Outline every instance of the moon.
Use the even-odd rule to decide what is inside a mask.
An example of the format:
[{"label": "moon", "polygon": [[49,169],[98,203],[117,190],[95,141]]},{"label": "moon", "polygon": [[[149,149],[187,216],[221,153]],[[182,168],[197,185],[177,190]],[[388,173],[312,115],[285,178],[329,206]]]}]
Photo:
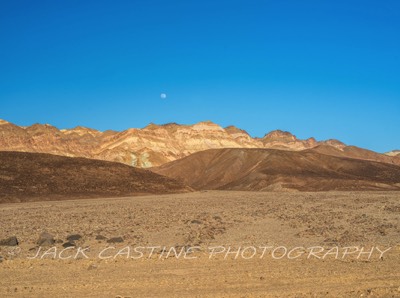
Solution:
[{"label": "moon", "polygon": [[166,93],[161,93],[160,96],[161,99],[166,99],[167,96]]}]

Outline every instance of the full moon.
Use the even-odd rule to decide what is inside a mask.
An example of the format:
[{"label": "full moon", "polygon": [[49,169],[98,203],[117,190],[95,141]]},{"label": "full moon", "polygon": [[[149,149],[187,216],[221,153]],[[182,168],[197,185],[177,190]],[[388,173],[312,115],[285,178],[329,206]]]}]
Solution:
[{"label": "full moon", "polygon": [[160,96],[161,99],[166,99],[167,96],[166,93],[161,93]]}]

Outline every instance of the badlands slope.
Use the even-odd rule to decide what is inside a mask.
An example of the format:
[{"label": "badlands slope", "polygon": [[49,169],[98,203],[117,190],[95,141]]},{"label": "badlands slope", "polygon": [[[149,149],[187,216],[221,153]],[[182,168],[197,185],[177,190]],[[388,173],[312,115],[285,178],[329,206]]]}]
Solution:
[{"label": "badlands slope", "polygon": [[312,191],[345,190],[400,190],[400,166],[390,164],[322,154],[313,149],[302,151],[287,151],[271,149],[233,149],[216,149],[199,152],[184,158],[153,169],[157,173],[182,181],[196,189],[247,190],[289,190]]},{"label": "badlands slope", "polygon": [[0,203],[9,202],[20,202],[44,200],[51,200],[98,197],[112,197],[143,194],[157,194],[174,193],[190,191],[188,187],[172,179],[154,173],[147,170],[134,168],[123,164],[82,158],[72,158],[47,154],[15,152],[0,152]]}]

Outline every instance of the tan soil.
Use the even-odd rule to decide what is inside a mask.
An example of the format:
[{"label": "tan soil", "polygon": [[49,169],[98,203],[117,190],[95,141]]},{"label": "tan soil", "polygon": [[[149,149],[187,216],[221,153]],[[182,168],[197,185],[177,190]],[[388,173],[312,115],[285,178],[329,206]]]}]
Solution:
[{"label": "tan soil", "polygon": [[[209,191],[183,194],[124,198],[37,202],[0,205],[0,240],[16,235],[19,241],[21,252],[17,253],[14,247],[0,247],[0,254],[4,259],[0,264],[0,297],[400,297],[400,285],[400,194],[396,192],[331,192],[293,193]],[[266,245],[296,247],[323,246],[327,248],[337,246],[341,248],[351,245],[370,247],[393,248],[381,259],[374,255],[370,260],[353,258],[335,259],[300,258],[292,260],[285,258],[277,260],[271,257],[246,259],[229,257],[208,259],[207,248],[219,245],[237,247]],[[161,252],[151,259],[144,258],[137,260],[120,257],[104,260],[97,258],[95,252],[110,245],[122,248],[129,246],[169,246],[176,247],[199,245],[202,250],[193,254],[197,259],[157,258]],[[57,250],[70,234],[80,234],[83,238],[76,243],[81,247],[90,247],[90,258],[63,260],[42,259],[28,260],[26,255],[32,255],[38,238],[44,230],[55,236]],[[110,244],[103,240],[95,240],[99,234],[106,238],[123,237],[124,243]]]}]

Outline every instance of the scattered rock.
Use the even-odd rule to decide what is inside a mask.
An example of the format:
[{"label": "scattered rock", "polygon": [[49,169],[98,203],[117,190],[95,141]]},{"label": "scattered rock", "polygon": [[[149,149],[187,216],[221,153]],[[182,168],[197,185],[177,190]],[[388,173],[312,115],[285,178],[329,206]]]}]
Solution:
[{"label": "scattered rock", "polygon": [[77,241],[81,239],[82,237],[81,235],[77,234],[72,234],[74,235],[69,235],[67,238],[67,240],[71,242],[72,241]]},{"label": "scattered rock", "polygon": [[0,241],[0,246],[18,246],[19,243],[16,237],[15,236],[11,236],[13,237],[10,237],[6,239]]},{"label": "scattered rock", "polygon": [[106,237],[101,235],[97,235],[95,239],[98,240],[106,240],[107,238]]},{"label": "scattered rock", "polygon": [[93,270],[98,268],[99,267],[95,264],[91,264],[90,266],[89,264],[88,270]]},{"label": "scattered rock", "polygon": [[70,241],[68,242],[67,242],[62,245],[64,248],[73,247],[75,246],[75,243]]},{"label": "scattered rock", "polygon": [[50,234],[46,232],[43,232],[39,237],[37,244],[40,246],[49,246],[54,244],[55,243],[55,239],[54,239],[53,235]]},{"label": "scattered rock", "polygon": [[338,243],[338,240],[334,238],[326,238],[323,242],[329,245],[335,246],[336,245],[337,247]]},{"label": "scattered rock", "polygon": [[112,237],[114,238],[109,238],[111,239],[107,240],[107,243],[120,243],[124,242],[124,239],[121,237]]},{"label": "scattered rock", "polygon": [[198,220],[192,220],[191,223],[194,224],[202,224],[202,221]]}]

